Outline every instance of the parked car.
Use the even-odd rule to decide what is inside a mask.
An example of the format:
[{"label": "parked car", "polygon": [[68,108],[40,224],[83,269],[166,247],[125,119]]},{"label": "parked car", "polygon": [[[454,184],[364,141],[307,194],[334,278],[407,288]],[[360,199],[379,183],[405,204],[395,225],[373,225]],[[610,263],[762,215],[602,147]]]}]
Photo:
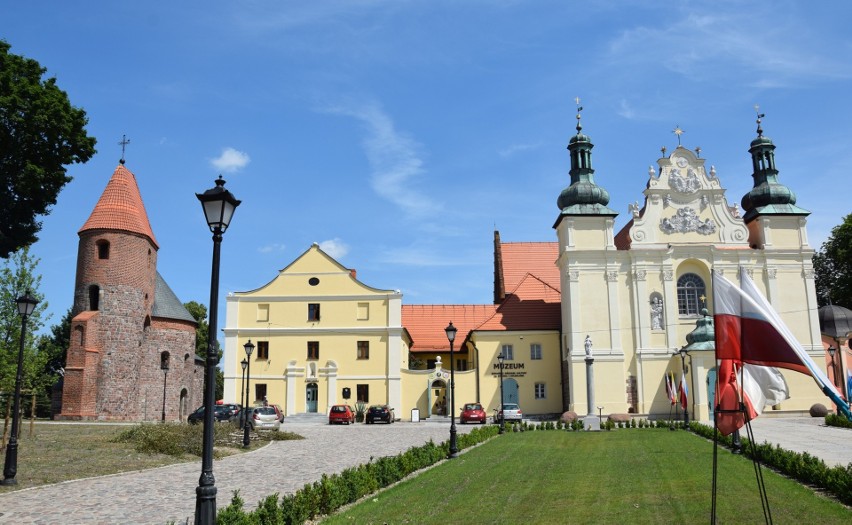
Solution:
[{"label": "parked car", "polygon": [[499,424],[502,415],[504,421],[521,421],[523,416],[522,412],[518,405],[514,403],[504,403],[501,411],[496,409],[494,417],[494,423]]},{"label": "parked car", "polygon": [[[216,422],[229,421],[231,417],[230,411],[223,405],[214,405],[214,421]],[[204,421],[204,406],[201,406],[188,416],[187,421],[191,424],[196,424]]]},{"label": "parked car", "polygon": [[248,412],[249,416],[248,422],[250,426],[251,430],[279,430],[281,423],[274,408],[270,406],[265,407],[255,407]]},{"label": "parked car", "polygon": [[270,404],[269,406],[273,408],[276,412],[278,416],[280,422],[283,423],[284,421],[284,414],[283,410],[279,405],[275,404]]},{"label": "parked car", "polygon": [[350,424],[355,422],[355,413],[349,405],[333,405],[329,413],[329,424],[340,423]]},{"label": "parked car", "polygon": [[463,406],[460,418],[460,423],[476,422],[482,424],[486,423],[487,416],[485,411],[480,403],[467,403]]},{"label": "parked car", "polygon": [[386,405],[372,405],[367,411],[365,421],[367,424],[371,424],[377,421],[383,421],[389,424],[393,423],[395,418],[393,409]]},{"label": "parked car", "polygon": [[239,419],[242,408],[241,404],[225,404],[221,405],[217,405],[217,407],[222,407],[222,410],[226,411],[228,415],[228,420],[233,421]]}]

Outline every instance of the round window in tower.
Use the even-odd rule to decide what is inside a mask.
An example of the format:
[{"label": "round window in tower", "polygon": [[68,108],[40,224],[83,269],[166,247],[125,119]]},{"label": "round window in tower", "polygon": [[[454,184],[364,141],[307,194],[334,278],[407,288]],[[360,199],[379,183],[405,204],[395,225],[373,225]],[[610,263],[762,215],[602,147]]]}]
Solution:
[{"label": "round window in tower", "polygon": [[313,286],[317,286],[319,284],[320,280],[316,277],[313,277],[309,279],[309,285]]}]

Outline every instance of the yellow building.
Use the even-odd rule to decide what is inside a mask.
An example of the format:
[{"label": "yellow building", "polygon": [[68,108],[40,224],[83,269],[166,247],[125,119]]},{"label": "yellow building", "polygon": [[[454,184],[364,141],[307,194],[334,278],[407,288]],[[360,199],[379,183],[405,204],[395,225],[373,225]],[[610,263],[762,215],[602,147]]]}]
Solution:
[{"label": "yellow building", "polygon": [[[372,288],[358,281],[354,274],[314,245],[263,287],[228,296],[224,359],[226,401],[240,401],[243,346],[250,340],[257,346],[250,364],[251,389],[249,403],[267,401],[283,406],[286,414],[325,413],[335,403],[389,404],[399,420],[441,418],[468,402],[481,402],[490,414],[503,400],[518,403],[526,416],[551,416],[571,409],[582,416],[600,409],[604,414],[627,413],[666,417],[672,412],[664,378],[672,372],[679,383],[684,365],[690,393],[688,407],[694,419],[711,419],[715,372],[711,317],[702,316],[705,307],[712,314],[711,270],[735,281],[740,271],[748,272],[817,364],[825,362],[818,321],[811,248],[806,235],[806,211],[796,205],[795,194],[779,182],[772,142],[759,131],[751,146],[754,186],[739,206],[729,204],[715,168],[680,144],[649,169],[643,204],[630,204],[630,220],[619,232],[614,231],[616,212],[609,208],[609,194],[595,182],[591,162],[592,140],[581,132],[578,115],[577,134],[569,141],[571,184],[559,194],[555,242],[504,242],[494,233],[494,304],[464,305],[404,305],[399,291]],[[815,403],[829,404],[808,376],[784,371],[792,398],[771,408],[788,412],[806,411]],[[458,331],[451,348],[445,330],[450,322]],[[677,351],[688,344],[689,355],[683,362]],[[589,358],[595,382],[589,390]],[[449,385],[455,377],[455,400]]]},{"label": "yellow building", "polygon": [[361,401],[371,404],[388,404],[397,409],[401,408],[401,371],[408,366],[407,358],[410,339],[401,324],[401,292],[372,288],[358,281],[354,272],[340,265],[314,244],[269,283],[255,290],[230,294],[227,298],[227,320],[224,352],[225,400],[239,401],[243,390],[241,360],[245,358],[244,345],[250,341],[256,346],[249,364],[250,384],[248,405],[267,401],[281,406],[287,415],[302,413],[326,413],[333,404]]}]

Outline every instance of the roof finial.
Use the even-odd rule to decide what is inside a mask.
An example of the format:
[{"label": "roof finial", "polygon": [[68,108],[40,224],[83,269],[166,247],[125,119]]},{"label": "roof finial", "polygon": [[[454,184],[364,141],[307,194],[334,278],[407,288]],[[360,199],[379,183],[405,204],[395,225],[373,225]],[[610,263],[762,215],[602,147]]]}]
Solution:
[{"label": "roof finial", "polygon": [[755,103],[754,108],[755,109],[757,116],[757,131],[758,137],[762,137],[763,129],[762,131],[761,123],[761,119],[765,117],[765,114],[759,112],[759,105]]},{"label": "roof finial", "polygon": [[664,157],[665,157],[667,149],[665,146],[662,146],[661,148],[661,152]]},{"label": "roof finial", "polygon": [[580,99],[579,97],[575,97],[575,102],[577,106],[577,116],[576,114],[577,124],[576,129],[579,134],[582,129],[581,120],[581,113],[583,109],[583,108],[580,104]]},{"label": "roof finial", "polygon": [[125,163],[125,149],[126,145],[130,143],[130,140],[125,137],[127,136],[123,134],[122,139],[118,144],[122,146],[122,154],[119,163],[122,165],[126,164]]},{"label": "roof finial", "polygon": [[685,132],[677,125],[673,132],[677,137],[678,141],[678,147],[682,146],[681,145],[681,135]]}]

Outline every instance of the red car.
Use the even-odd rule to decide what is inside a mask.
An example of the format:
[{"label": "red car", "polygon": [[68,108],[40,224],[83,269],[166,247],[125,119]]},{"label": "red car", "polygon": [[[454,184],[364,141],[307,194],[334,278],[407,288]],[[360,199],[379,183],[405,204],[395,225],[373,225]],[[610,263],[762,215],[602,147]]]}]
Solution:
[{"label": "red car", "polygon": [[479,403],[468,403],[464,405],[460,418],[460,423],[477,422],[484,425],[486,421],[486,414],[481,404]]},{"label": "red car", "polygon": [[355,414],[349,405],[333,405],[329,413],[329,424],[340,423],[350,424],[355,422]]}]

